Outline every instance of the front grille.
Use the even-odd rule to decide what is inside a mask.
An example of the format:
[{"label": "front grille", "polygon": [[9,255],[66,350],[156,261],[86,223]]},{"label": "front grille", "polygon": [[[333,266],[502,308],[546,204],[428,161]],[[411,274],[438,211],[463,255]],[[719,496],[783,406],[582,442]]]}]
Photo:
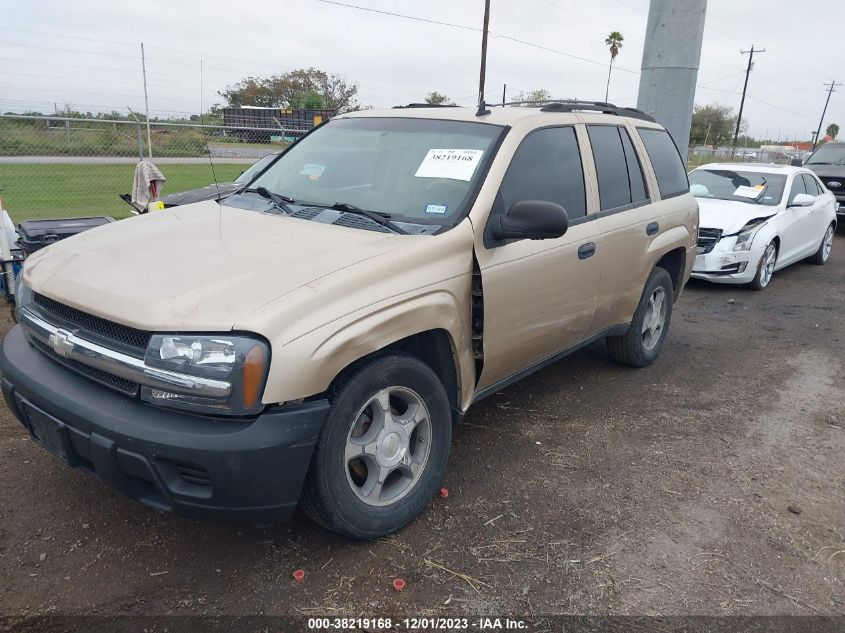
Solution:
[{"label": "front grille", "polygon": [[41,294],[35,293],[34,302],[47,321],[57,326],[71,326],[95,335],[100,338],[122,345],[137,351],[136,356],[142,358],[151,338],[151,333],[113,322],[87,313],[60,303]]},{"label": "front grille", "polygon": [[[830,177],[820,176],[820,178],[827,188],[832,192],[836,194],[845,194],[845,174],[841,177]],[[836,186],[831,186],[830,184],[831,182],[838,183]]]},{"label": "front grille", "polygon": [[102,370],[84,364],[75,360],[62,357],[56,354],[51,348],[40,341],[33,338],[31,341],[35,347],[54,360],[62,365],[103,385],[130,396],[137,396],[139,393],[139,387],[138,383],[119,377]]},{"label": "front grille", "polygon": [[701,227],[699,231],[697,244],[700,254],[710,253],[721,238],[722,234],[722,230],[718,229],[705,228]]}]

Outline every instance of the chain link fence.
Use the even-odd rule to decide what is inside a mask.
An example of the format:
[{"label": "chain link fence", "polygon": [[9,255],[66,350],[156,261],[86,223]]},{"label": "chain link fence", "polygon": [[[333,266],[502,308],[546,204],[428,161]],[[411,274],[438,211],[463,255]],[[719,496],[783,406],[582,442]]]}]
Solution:
[{"label": "chain link fence", "polygon": [[103,215],[122,218],[131,214],[131,208],[119,198],[119,194],[131,193],[135,165],[140,160],[152,160],[167,178],[163,194],[203,187],[215,181],[230,182],[251,164],[270,153],[278,151],[308,130],[302,128],[227,126],[196,122],[174,123],[151,122],[148,131],[146,123],[138,121],[71,118],[28,115],[0,115],[0,183],[3,205],[16,223],[25,219]]},{"label": "chain link fence", "polygon": [[733,148],[734,126],[700,126],[692,125],[687,157],[687,168],[692,169],[701,165],[714,162],[749,162],[783,164],[789,164],[792,159],[806,157],[810,145],[793,139],[768,139],[757,141],[740,134],[735,152]]}]

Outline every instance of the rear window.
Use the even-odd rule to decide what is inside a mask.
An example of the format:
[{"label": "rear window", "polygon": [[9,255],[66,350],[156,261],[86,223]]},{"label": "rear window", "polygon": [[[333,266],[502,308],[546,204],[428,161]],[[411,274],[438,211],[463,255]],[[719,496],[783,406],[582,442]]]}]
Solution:
[{"label": "rear window", "polygon": [[663,129],[637,128],[640,136],[645,146],[656,176],[661,197],[666,198],[686,193],[690,189],[684,165],[677,149],[670,135]]}]

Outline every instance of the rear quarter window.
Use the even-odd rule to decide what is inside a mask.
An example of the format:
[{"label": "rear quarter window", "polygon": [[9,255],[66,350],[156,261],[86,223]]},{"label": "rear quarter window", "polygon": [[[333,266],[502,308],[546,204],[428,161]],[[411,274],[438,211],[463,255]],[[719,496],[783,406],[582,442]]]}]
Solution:
[{"label": "rear quarter window", "polygon": [[638,132],[645,146],[657,179],[661,198],[667,198],[689,192],[689,184],[684,164],[676,147],[670,135],[664,129],[638,128]]}]

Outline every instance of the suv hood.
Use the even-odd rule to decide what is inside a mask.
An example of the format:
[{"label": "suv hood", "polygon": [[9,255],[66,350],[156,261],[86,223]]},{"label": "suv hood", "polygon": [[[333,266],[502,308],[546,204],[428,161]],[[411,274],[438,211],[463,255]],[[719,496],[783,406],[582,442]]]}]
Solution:
[{"label": "suv hood", "polygon": [[739,232],[749,221],[759,218],[768,218],[774,216],[778,210],[778,206],[764,206],[736,201],[707,198],[696,198],[699,206],[700,224],[702,228],[722,229],[724,236]]},{"label": "suv hood", "polygon": [[24,281],[35,291],[83,311],[139,329],[169,331],[225,331],[263,305],[325,276],[426,237],[389,234],[317,223],[294,218],[227,207],[209,201],[124,220],[92,230],[54,244],[30,256],[24,268]]},{"label": "suv hood", "polygon": [[807,164],[803,166],[812,171],[818,176],[833,177],[841,177],[845,180],[845,165],[825,164]]}]

